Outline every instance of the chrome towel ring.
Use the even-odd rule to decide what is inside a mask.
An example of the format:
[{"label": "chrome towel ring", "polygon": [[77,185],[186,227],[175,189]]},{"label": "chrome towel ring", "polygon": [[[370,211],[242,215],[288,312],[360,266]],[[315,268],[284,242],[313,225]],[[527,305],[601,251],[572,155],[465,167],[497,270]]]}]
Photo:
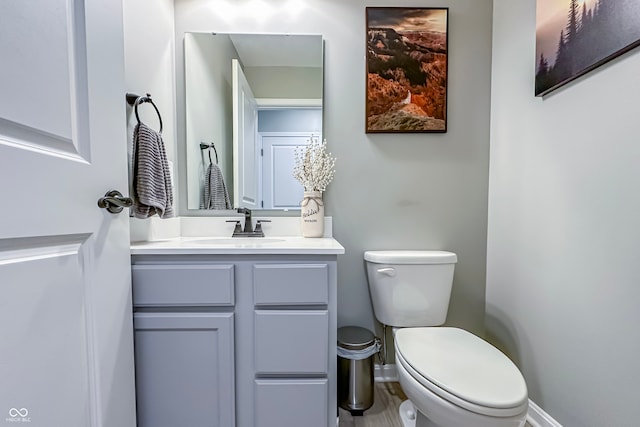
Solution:
[{"label": "chrome towel ring", "polygon": [[146,94],[146,96],[140,96],[136,94],[126,93],[126,99],[128,104],[134,107],[135,115],[138,123],[142,123],[139,117],[138,106],[143,103],[150,103],[154,108],[158,116],[160,128],[159,133],[162,133],[163,128],[163,124],[161,115],[158,108],[154,103],[149,93]]}]

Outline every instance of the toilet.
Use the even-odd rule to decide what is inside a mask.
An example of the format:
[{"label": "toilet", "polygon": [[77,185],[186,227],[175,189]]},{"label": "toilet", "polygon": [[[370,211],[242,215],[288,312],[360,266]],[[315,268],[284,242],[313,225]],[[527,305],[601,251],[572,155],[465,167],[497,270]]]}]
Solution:
[{"label": "toilet", "polygon": [[523,376],[510,359],[492,345],[463,329],[441,326],[446,320],[457,258],[455,253],[443,251],[366,251],[364,255],[375,316],[382,324],[393,327],[397,368],[401,387],[409,399],[400,405],[400,416],[404,427],[520,427],[525,424],[528,407],[527,389]]}]

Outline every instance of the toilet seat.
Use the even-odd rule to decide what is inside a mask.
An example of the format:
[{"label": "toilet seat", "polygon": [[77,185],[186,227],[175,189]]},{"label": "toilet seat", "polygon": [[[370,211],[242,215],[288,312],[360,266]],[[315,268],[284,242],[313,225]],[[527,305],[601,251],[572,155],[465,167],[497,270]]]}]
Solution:
[{"label": "toilet seat", "polygon": [[528,401],[526,384],[519,370],[504,354],[488,343],[468,332],[458,328],[438,327],[400,328],[395,335],[396,358],[413,378],[429,390],[450,402],[475,413],[491,416],[502,417],[517,415],[527,408]]}]

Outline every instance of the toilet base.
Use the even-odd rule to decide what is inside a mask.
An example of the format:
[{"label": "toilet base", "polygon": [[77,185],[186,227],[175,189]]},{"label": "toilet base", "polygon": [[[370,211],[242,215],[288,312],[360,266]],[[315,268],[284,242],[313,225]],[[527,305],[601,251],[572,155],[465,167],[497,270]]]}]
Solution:
[{"label": "toilet base", "polygon": [[406,400],[401,403],[399,409],[399,413],[403,427],[440,427],[429,420],[422,414],[418,411],[410,400]]},{"label": "toilet base", "polygon": [[416,410],[413,404],[410,400],[406,400],[401,403],[399,409],[399,413],[403,427],[415,427],[416,423]]}]

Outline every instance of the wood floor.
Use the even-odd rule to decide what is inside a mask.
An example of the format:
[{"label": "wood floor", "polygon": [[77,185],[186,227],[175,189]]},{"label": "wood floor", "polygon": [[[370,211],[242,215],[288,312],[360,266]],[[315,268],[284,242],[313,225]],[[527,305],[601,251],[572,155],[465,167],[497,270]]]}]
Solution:
[{"label": "wood floor", "polygon": [[402,427],[398,411],[399,406],[403,401],[407,399],[398,382],[376,382],[374,390],[374,403],[372,407],[364,412],[364,416],[351,416],[350,412],[341,408],[339,410],[339,427]]},{"label": "wood floor", "polygon": [[[402,427],[398,411],[399,406],[406,398],[398,382],[376,382],[374,390],[374,403],[372,407],[364,412],[364,416],[357,416],[353,417],[350,412],[340,408],[339,411],[339,427]],[[532,427],[528,423],[524,427]]]}]

